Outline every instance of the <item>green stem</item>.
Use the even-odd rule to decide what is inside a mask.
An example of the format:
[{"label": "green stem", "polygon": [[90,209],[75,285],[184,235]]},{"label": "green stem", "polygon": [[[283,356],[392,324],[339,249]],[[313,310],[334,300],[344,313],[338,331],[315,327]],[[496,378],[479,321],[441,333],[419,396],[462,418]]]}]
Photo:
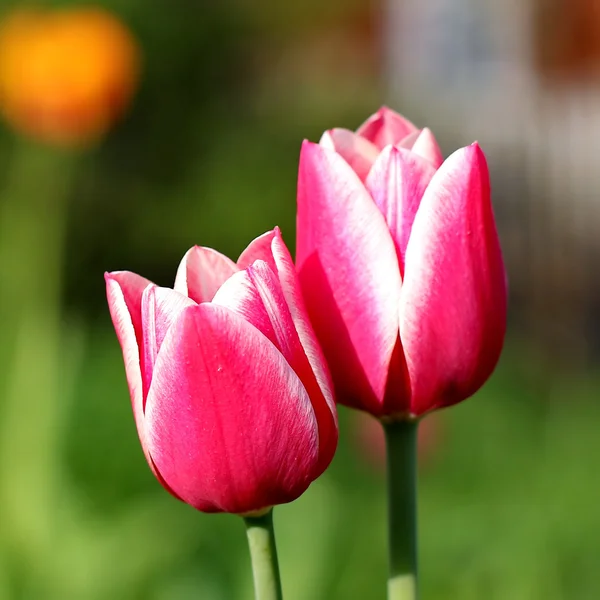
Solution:
[{"label": "green stem", "polygon": [[55,310],[60,303],[64,237],[67,219],[67,201],[71,186],[75,156],[66,152],[40,146],[30,142],[19,140],[14,147],[2,196],[0,219],[0,273],[4,282],[2,304],[5,310],[19,311],[33,305]]},{"label": "green stem", "polygon": [[417,556],[417,505],[416,500],[417,478],[417,437],[418,421],[400,421],[383,424],[386,437],[387,459],[388,519],[389,535],[389,563],[388,600],[414,600],[418,599]]},{"label": "green stem", "polygon": [[[0,278],[3,287],[0,296],[0,319],[3,324],[3,338],[0,347],[0,397],[2,401],[2,419],[0,423],[0,505],[6,518],[5,536],[15,545],[43,556],[54,543],[52,528],[59,494],[64,491],[60,462],[64,423],[63,400],[60,393],[61,366],[64,360],[61,338],[61,300],[65,234],[69,196],[75,159],[73,155],[19,139],[13,149],[0,204]],[[14,456],[19,456],[18,468],[15,468]]]},{"label": "green stem", "polygon": [[273,525],[272,509],[265,514],[254,517],[249,516],[244,518],[247,530],[247,535],[251,558],[254,581],[255,596],[256,600],[283,600]]}]

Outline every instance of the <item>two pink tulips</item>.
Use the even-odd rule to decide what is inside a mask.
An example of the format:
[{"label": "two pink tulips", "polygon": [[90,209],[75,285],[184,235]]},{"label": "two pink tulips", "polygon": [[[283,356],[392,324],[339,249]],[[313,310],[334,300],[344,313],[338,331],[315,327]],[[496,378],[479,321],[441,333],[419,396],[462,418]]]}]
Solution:
[{"label": "two pink tulips", "polygon": [[421,415],[461,401],[477,391],[493,371],[502,349],[506,323],[506,278],[491,205],[489,176],[485,158],[477,143],[457,151],[445,161],[431,131],[421,129],[384,107],[355,132],[336,128],[324,134],[319,144],[305,142],[301,152],[298,183],[297,255],[295,267],[277,229],[254,240],[235,263],[212,249],[194,247],[182,260],[173,289],[160,288],[132,272],[106,274],[109,306],[123,353],[136,424],[147,461],[159,481],[170,493],[203,512],[234,512],[246,518],[258,600],[278,600],[281,596],[270,508],[295,499],[327,468],[336,449],[338,430],[333,388],[338,402],[366,411],[382,421],[386,428],[389,504],[390,577],[388,587],[390,600],[413,600],[417,597],[416,532],[416,428]]}]

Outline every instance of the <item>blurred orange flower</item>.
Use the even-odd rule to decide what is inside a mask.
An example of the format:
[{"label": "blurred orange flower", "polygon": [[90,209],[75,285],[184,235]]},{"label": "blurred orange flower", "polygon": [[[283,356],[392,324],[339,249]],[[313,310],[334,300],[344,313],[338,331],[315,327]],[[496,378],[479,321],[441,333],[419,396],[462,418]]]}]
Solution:
[{"label": "blurred orange flower", "polygon": [[13,11],[0,24],[0,110],[9,123],[17,130],[47,142],[65,145],[82,144],[99,138],[123,112],[129,104],[137,83],[139,70],[139,54],[136,41],[126,27],[111,14],[102,9],[90,6],[52,11],[24,9]]}]

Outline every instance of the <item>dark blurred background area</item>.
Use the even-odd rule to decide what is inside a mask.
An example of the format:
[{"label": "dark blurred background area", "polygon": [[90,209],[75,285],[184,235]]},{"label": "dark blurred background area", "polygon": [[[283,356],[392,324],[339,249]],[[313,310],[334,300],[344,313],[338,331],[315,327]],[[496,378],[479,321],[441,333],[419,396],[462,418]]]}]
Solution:
[{"label": "dark blurred background area", "polygon": [[[0,346],[0,597],[9,600],[221,600],[253,598],[243,526],[235,516],[201,515],[167,495],[148,470],[135,433],[120,350],[106,307],[103,272],[123,269],[135,271],[162,285],[171,285],[181,256],[194,244],[214,247],[235,259],[252,238],[277,225],[293,249],[297,164],[302,139],[318,140],[324,130],[337,126],[354,129],[383,103],[435,132],[446,155],[477,138],[490,161],[494,201],[510,282],[510,329],[504,354],[494,378],[474,398],[450,410],[426,418],[421,429],[420,521],[423,594],[430,599],[592,600],[600,596],[597,565],[600,516],[596,508],[600,487],[595,458],[599,452],[600,252],[600,8],[594,0],[370,0],[283,2],[161,0],[106,0],[98,4],[121,21],[138,42],[141,59],[139,85],[130,107],[98,142],[80,150],[69,178],[60,268],[56,332],[46,330],[45,286],[31,282],[38,303],[19,328],[12,308],[28,303],[11,286],[36,260],[12,250],[4,227],[5,274],[0,292],[0,312],[4,325]],[[381,432],[377,423],[340,408],[341,443],[331,469],[298,501],[275,511],[285,596],[290,600],[376,599],[385,597],[386,548]],[[14,161],[24,144],[53,152],[52,146],[15,132],[9,121],[0,134],[0,208],[6,223],[28,170],[16,177]],[[54,208],[45,205],[45,211],[26,213],[23,231],[48,231]],[[79,6],[72,2],[43,2],[44,8]],[[18,5],[1,1],[0,8],[8,15]]]},{"label": "dark blurred background area", "polygon": [[239,253],[251,237],[280,223],[289,243],[293,243],[295,182],[300,143],[304,137],[316,138],[335,121],[358,122],[381,97],[373,8],[363,2],[333,3],[325,12],[317,1],[283,8],[276,2],[265,2],[260,8],[249,2],[231,0],[200,8],[196,3],[180,0],[155,4],[150,11],[144,3],[129,3],[125,12],[144,50],[144,69],[140,91],[128,118],[85,163],[73,206],[66,299],[92,314],[106,314],[97,273],[121,265],[148,274],[166,285],[173,277],[173,266],[177,264],[186,248],[196,243],[220,248],[231,255]]}]

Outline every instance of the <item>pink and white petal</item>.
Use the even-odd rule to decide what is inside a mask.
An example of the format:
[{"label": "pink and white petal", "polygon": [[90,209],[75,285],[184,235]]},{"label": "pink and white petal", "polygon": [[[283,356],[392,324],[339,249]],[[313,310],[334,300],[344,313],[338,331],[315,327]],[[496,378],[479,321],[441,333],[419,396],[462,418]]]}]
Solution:
[{"label": "pink and white petal", "polygon": [[296,263],[306,307],[332,372],[339,402],[364,408],[372,412],[379,410],[383,397],[389,364],[398,331],[398,306],[401,284],[400,269],[394,245],[383,216],[357,175],[339,155],[316,144],[304,142],[301,153],[298,184],[297,249]]},{"label": "pink and white petal", "polygon": [[336,128],[325,132],[321,138],[319,144],[324,147],[334,150],[341,155],[357,174],[362,181],[365,180],[373,164],[379,155],[380,149],[368,140],[349,130],[340,128]]},{"label": "pink and white petal", "polygon": [[405,149],[399,149],[393,146],[388,146],[382,152],[372,169],[365,183],[367,189],[384,217],[395,244],[401,268],[403,273],[406,249],[414,219],[425,191],[436,171],[430,162]]},{"label": "pink and white petal", "polygon": [[477,143],[456,152],[448,158],[437,172],[426,191],[414,222],[406,253],[406,269],[400,305],[400,331],[412,388],[412,414],[420,415],[430,410],[455,403],[473,394],[491,374],[500,355],[506,326],[506,287],[505,272],[491,204],[489,174],[485,158]]},{"label": "pink and white petal", "polygon": [[161,346],[168,330],[184,308],[197,304],[193,300],[174,290],[151,285],[143,293],[141,306],[143,335],[143,366],[142,377],[144,397],[146,397],[151,383],[155,362]]},{"label": "pink and white petal", "polygon": [[[154,469],[147,447],[143,413],[144,398],[141,369],[140,352],[133,322],[122,284],[128,290],[131,304],[135,307],[135,284],[141,282],[122,273],[105,273],[107,297],[112,320],[122,351],[134,417],[141,445],[149,465]],[[141,313],[138,317],[141,332]]]},{"label": "pink and white petal", "polygon": [[332,459],[337,447],[338,436],[337,411],[333,391],[333,385],[326,361],[311,324],[304,303],[295,267],[288,249],[283,240],[279,228],[275,228],[275,236],[272,243],[273,254],[281,287],[284,295],[301,344],[310,367],[302,373],[297,372],[309,393],[319,425],[319,445],[321,469],[319,474],[326,469]]},{"label": "pink and white petal", "polygon": [[273,255],[280,283],[296,329],[301,343],[329,407],[337,422],[337,416],[333,391],[333,385],[326,361],[309,318],[302,295],[297,273],[291,256],[278,228],[275,228],[275,236],[272,243]]},{"label": "pink and white petal", "polygon": [[423,130],[417,129],[403,138],[397,143],[395,145],[396,147],[411,150],[414,144],[420,135]]},{"label": "pink and white petal", "polygon": [[433,134],[430,129],[424,128],[423,130],[414,132],[402,140],[397,146],[401,148],[405,148],[426,159],[432,163],[436,169],[440,167],[444,159],[440,148]]},{"label": "pink and white petal", "polygon": [[272,255],[271,244],[275,234],[274,230],[270,230],[253,240],[241,254],[237,262],[238,267],[241,269],[245,269],[257,260],[264,260],[274,271],[275,269],[274,260]]},{"label": "pink and white petal", "polygon": [[317,426],[310,401],[301,382],[280,353],[258,330],[228,309],[211,303],[186,308],[169,330],[158,357],[146,410],[146,420],[150,453],[167,484],[186,502],[203,511],[245,513],[293,500],[301,494],[311,482],[318,457]]},{"label": "pink and white petal", "polygon": [[360,126],[356,133],[374,144],[381,150],[388,145],[394,145],[400,142],[404,138],[418,129],[414,124],[396,112],[387,107],[383,106]]},{"label": "pink and white petal", "polygon": [[105,273],[105,279],[108,283],[109,279],[117,282],[122,291],[123,297],[129,311],[139,347],[141,348],[142,333],[141,314],[141,301],[143,292],[152,282],[145,278],[132,272],[126,271],[115,271],[117,272]]},{"label": "pink and white petal", "polygon": [[238,271],[236,264],[227,257],[213,249],[205,247],[195,246],[188,251],[183,258],[178,268],[174,286],[175,291],[189,297],[197,303],[210,302],[221,285],[234,273]]},{"label": "pink and white petal", "polygon": [[[301,380],[317,385],[311,366],[305,353],[278,277],[264,261],[257,260],[254,264],[232,277],[219,291],[213,300],[213,304],[222,306],[237,314],[260,331],[275,345]],[[313,390],[307,388],[310,397]],[[317,392],[322,395],[319,388]]]},{"label": "pink and white petal", "polygon": [[[237,263],[241,266],[249,266],[248,261],[264,260],[277,275],[287,309],[280,311],[285,314],[289,310],[296,333],[292,334],[296,343],[296,335],[302,348],[294,346],[294,353],[284,351],[285,356],[305,385],[313,404],[319,425],[320,459],[324,470],[331,460],[337,446],[337,413],[333,396],[331,378],[323,355],[309,321],[301,295],[297,275],[290,255],[281,236],[280,229],[278,227],[254,240]],[[232,278],[217,294],[213,302],[227,307],[240,314],[259,329],[282,350],[283,344],[278,342],[272,327],[271,320],[267,318],[267,313],[256,309],[259,295],[256,287],[252,286],[248,275],[243,277],[240,273]],[[285,329],[290,332],[290,325]]]},{"label": "pink and white petal", "polygon": [[275,298],[270,298],[266,307],[253,275],[253,268],[258,267],[261,271],[263,266],[270,275],[271,281],[262,285],[268,288],[272,286],[275,276],[264,261],[256,260],[254,265],[238,272],[225,283],[217,293],[212,303],[226,308],[240,316],[246,321],[251,324],[273,343],[278,350],[288,359],[289,353],[287,346],[293,327],[290,316],[285,314],[287,307],[281,297]]},{"label": "pink and white petal", "polygon": [[[264,261],[258,260],[245,270],[232,277],[219,291],[212,303],[224,306],[241,316],[259,330],[278,348],[304,385],[313,406],[319,427],[319,448],[323,466],[319,474],[325,469],[333,457],[337,443],[337,429],[336,410],[329,382],[324,373],[324,357],[318,366],[321,382],[314,370],[301,339],[298,324],[292,313],[287,295],[299,296],[299,289],[293,290],[286,289],[290,283],[289,273],[285,275],[286,281],[285,285],[280,279],[280,274],[274,272]],[[276,264],[286,260],[282,255],[282,245],[293,270],[293,264],[277,229],[272,243],[275,248],[272,254]],[[305,341],[307,336],[306,324],[299,322]],[[315,349],[311,347],[313,363],[316,357]],[[294,309],[297,319],[299,306],[295,303]],[[281,265],[284,271],[287,265]]]}]

